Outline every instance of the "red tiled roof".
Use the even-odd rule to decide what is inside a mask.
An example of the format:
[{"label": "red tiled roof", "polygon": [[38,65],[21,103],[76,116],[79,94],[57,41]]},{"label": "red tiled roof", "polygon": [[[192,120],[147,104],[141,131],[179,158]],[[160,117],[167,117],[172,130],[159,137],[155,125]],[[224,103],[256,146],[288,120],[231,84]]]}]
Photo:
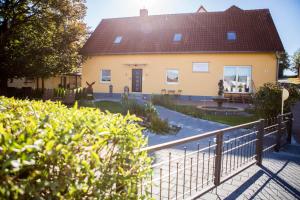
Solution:
[{"label": "red tiled roof", "polygon": [[[270,13],[268,9],[250,10],[242,10],[234,6],[223,12],[208,12],[181,14],[156,15],[143,17],[132,17],[109,19],[103,19],[88,40],[80,52],[85,55],[118,54],[162,53],[177,53],[200,52],[266,52],[285,51]],[[227,32],[236,32],[237,39],[234,41],[227,40]],[[173,42],[173,37],[175,33],[182,33],[182,40],[179,42]],[[122,36],[122,40],[120,44],[113,44],[116,36]]]}]

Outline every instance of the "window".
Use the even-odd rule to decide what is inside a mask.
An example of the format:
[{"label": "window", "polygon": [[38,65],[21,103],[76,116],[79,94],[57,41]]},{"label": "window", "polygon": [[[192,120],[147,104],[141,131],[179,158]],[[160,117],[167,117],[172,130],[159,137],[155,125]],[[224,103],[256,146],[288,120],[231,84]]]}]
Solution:
[{"label": "window", "polygon": [[182,34],[180,33],[175,33],[173,39],[174,42],[178,42],[182,40]]},{"label": "window", "polygon": [[228,66],[224,67],[224,88],[225,92],[232,92],[236,93],[243,92],[251,92],[251,67],[243,66]]},{"label": "window", "polygon": [[208,63],[202,63],[196,62],[198,63],[193,63],[193,72],[208,72]]},{"label": "window", "polygon": [[118,44],[121,43],[122,39],[122,36],[117,36],[114,41],[114,44]]},{"label": "window", "polygon": [[101,73],[100,82],[107,83],[111,82],[111,70],[104,69],[100,71],[102,72]]},{"label": "window", "polygon": [[227,32],[227,40],[236,40],[236,32]]},{"label": "window", "polygon": [[166,78],[167,80],[166,79],[167,84],[177,84],[179,80],[179,71],[174,69],[170,69],[168,70],[167,71]]}]

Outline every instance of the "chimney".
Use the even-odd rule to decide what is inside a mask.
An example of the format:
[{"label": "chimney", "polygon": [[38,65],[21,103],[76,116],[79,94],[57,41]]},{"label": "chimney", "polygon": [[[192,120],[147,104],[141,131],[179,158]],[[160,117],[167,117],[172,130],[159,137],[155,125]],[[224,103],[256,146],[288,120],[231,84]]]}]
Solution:
[{"label": "chimney", "polygon": [[148,10],[144,8],[145,9],[140,9],[140,15],[141,17],[145,17],[148,16]]}]

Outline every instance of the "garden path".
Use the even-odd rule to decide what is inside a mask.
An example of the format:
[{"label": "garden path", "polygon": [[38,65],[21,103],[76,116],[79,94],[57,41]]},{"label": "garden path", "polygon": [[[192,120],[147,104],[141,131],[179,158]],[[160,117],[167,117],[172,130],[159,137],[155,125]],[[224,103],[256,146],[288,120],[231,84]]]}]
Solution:
[{"label": "garden path", "polygon": [[219,123],[201,119],[192,117],[172,110],[170,110],[160,106],[156,106],[158,112],[160,117],[163,119],[167,119],[171,125],[181,126],[181,130],[176,134],[159,135],[152,133],[147,133],[149,146],[158,144],[175,140],[195,135],[206,132],[228,127],[228,125],[226,125]]}]

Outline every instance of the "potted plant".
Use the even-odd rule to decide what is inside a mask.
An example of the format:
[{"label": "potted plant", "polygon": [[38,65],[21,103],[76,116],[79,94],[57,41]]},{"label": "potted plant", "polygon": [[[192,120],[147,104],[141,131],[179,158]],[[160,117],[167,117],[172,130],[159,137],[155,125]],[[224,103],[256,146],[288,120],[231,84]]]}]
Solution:
[{"label": "potted plant", "polygon": [[242,92],[243,85],[241,83],[238,87],[239,90],[237,91]]},{"label": "potted plant", "polygon": [[231,85],[231,92],[234,92],[235,86],[236,85]]}]

